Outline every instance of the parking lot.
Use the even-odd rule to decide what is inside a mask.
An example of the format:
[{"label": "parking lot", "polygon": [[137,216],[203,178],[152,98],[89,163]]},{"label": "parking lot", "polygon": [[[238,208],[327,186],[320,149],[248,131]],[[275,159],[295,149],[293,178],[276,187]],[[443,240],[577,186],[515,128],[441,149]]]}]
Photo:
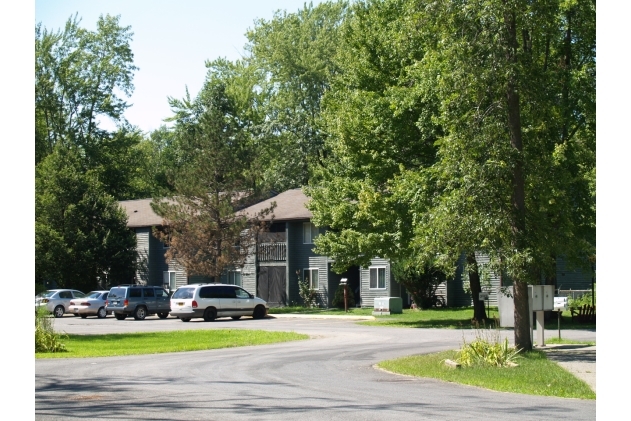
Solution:
[{"label": "parking lot", "polygon": [[[595,420],[596,402],[501,393],[427,379],[418,379],[386,373],[373,367],[377,362],[401,356],[459,348],[464,336],[474,333],[450,329],[409,329],[362,326],[348,320],[281,317],[256,320],[246,317],[236,321],[229,318],[209,322],[195,321],[184,323],[171,317],[162,320],[152,315],[143,321],[88,318],[84,319],[68,315],[55,320],[56,329],[71,334],[83,334],[200,329],[254,329],[292,331],[310,334],[311,340],[261,346],[178,353],[83,359],[36,360],[36,419],[110,419],[231,420],[254,419],[266,420],[289,419],[314,420],[330,419],[369,420],[397,419],[406,420],[441,419],[536,420],[553,418],[563,420]],[[595,333],[582,331],[566,332],[580,339],[595,338]]]}]

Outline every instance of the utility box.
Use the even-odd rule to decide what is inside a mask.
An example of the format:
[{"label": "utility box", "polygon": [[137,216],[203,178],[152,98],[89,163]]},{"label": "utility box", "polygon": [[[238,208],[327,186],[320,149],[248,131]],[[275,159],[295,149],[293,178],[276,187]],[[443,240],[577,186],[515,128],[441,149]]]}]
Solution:
[{"label": "utility box", "polygon": [[374,299],[374,309],[372,313],[374,315],[383,315],[398,314],[402,314],[402,299],[399,297],[379,297]]},{"label": "utility box", "polygon": [[538,311],[550,311],[554,310],[554,285],[529,285],[528,288],[529,300],[531,304],[531,311],[535,312]]},{"label": "utility box", "polygon": [[497,292],[498,304],[498,308],[500,320],[500,327],[514,327],[514,311],[513,290],[513,286],[498,288]]}]

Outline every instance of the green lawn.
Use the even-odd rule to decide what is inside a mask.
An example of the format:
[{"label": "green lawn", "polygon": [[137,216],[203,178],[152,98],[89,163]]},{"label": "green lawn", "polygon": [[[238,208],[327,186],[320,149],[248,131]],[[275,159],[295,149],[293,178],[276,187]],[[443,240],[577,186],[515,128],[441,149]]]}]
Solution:
[{"label": "green lawn", "polygon": [[193,351],[267,344],[308,339],[308,335],[291,332],[272,332],[257,330],[235,330],[223,329],[221,330],[197,330],[162,332],[116,334],[94,335],[72,335],[62,336],[62,342],[66,348],[67,352],[51,353],[35,353],[36,358],[74,358],[115,356]]},{"label": "green lawn", "polygon": [[[358,322],[365,325],[414,328],[445,328],[460,329],[477,327],[470,321],[473,317],[473,307],[462,307],[460,308],[438,308],[426,310],[420,310],[404,309],[402,314],[394,314],[387,316],[375,316],[375,321],[364,321]],[[347,312],[337,309],[306,308],[299,306],[289,306],[277,308],[269,308],[269,314],[302,314],[325,315],[340,315],[371,316],[373,308],[352,308]],[[561,330],[574,329],[596,329],[596,323],[589,324],[573,323],[569,311],[562,313]],[[551,319],[545,322],[545,329],[554,329],[558,327],[557,315],[553,314]],[[499,313],[497,307],[490,307],[487,312],[490,318],[499,318]],[[494,320],[488,322],[493,326]]]},{"label": "green lawn", "polygon": [[534,351],[523,354],[517,361],[518,366],[510,368],[484,367],[450,368],[443,363],[445,359],[456,360],[458,351],[446,351],[433,354],[410,356],[378,363],[378,367],[394,373],[418,377],[439,379],[445,381],[480,387],[492,390],[532,395],[553,396],[567,398],[596,399],[596,395],[588,385],[552,361],[548,360],[543,352]]}]

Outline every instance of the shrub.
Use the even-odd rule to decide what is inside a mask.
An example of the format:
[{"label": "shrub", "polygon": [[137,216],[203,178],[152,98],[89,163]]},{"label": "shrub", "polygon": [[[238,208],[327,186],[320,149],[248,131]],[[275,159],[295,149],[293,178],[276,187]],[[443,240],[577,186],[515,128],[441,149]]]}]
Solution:
[{"label": "shrub", "polygon": [[317,297],[317,290],[310,288],[310,284],[309,284],[308,280],[299,280],[299,294],[303,301],[305,307],[310,308],[316,307]]},{"label": "shrub", "polygon": [[411,259],[403,259],[392,262],[391,269],[397,282],[404,287],[411,296],[417,307],[421,309],[428,309],[443,303],[436,295],[436,292],[440,284],[446,281],[446,276],[442,271],[428,265],[420,265]]},{"label": "shrub", "polygon": [[[582,307],[587,304],[588,305],[592,305],[592,292],[588,291],[582,295],[577,298],[572,298],[572,296],[568,294],[568,307],[575,309]],[[595,295],[595,284],[594,286],[594,298],[593,303],[596,304]]]},{"label": "shrub", "polygon": [[[332,306],[338,308],[343,309],[345,308],[344,299],[344,285],[340,284],[336,290],[333,301],[332,302]],[[354,296],[353,292],[349,288],[347,292],[347,304],[348,308],[355,307],[355,303]]]},{"label": "shrub", "polygon": [[501,342],[499,331],[494,331],[494,334],[489,333],[482,333],[479,330],[475,340],[468,344],[463,339],[463,346],[458,353],[457,362],[464,366],[488,366],[505,367],[514,364],[517,357],[520,351],[513,347],[509,346],[507,337]]},{"label": "shrub", "polygon": [[38,352],[52,353],[57,352],[66,352],[65,345],[60,341],[63,339],[63,335],[56,333],[53,327],[53,317],[50,315],[45,307],[41,307],[36,314],[35,325],[35,351]]}]

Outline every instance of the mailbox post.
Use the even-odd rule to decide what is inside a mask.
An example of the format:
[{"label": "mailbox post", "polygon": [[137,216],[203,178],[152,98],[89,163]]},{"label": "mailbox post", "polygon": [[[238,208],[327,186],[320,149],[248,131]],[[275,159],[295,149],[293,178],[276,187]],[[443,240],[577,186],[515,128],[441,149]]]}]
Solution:
[{"label": "mailbox post", "polygon": [[554,297],[554,310],[557,312],[558,316],[558,336],[559,340],[561,339],[560,326],[561,314],[562,312],[567,310],[568,304],[568,298],[566,297]]},{"label": "mailbox post", "polygon": [[544,336],[544,311],[553,310],[554,308],[554,285],[529,285],[529,304],[531,308],[530,319],[532,333],[532,311],[536,312],[537,338],[537,343],[540,347],[545,345]]},{"label": "mailbox post", "polygon": [[343,278],[340,280],[340,284],[344,286],[344,302],[345,312],[348,312],[348,303],[347,305],[348,299],[347,300],[348,292],[348,280],[347,278]]}]

